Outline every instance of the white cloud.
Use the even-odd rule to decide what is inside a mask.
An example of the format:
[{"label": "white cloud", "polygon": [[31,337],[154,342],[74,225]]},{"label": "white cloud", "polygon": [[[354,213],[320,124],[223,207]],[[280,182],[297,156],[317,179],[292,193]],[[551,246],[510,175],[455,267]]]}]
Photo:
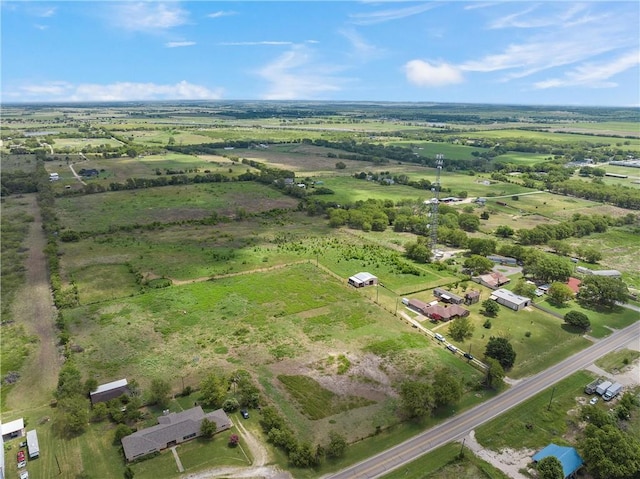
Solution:
[{"label": "white cloud", "polygon": [[286,41],[248,41],[244,42],[221,42],[217,45],[224,46],[271,46],[292,45],[294,42]]},{"label": "white cloud", "polygon": [[39,30],[45,30],[49,28],[47,25],[38,24],[34,24],[34,28],[38,29]]},{"label": "white cloud", "polygon": [[188,20],[188,12],[180,8],[175,3],[153,2],[123,2],[114,4],[114,15],[111,20],[117,26],[130,31],[153,32],[160,30],[164,30],[185,24]]},{"label": "white cloud", "polygon": [[313,54],[305,45],[296,45],[260,70],[258,74],[269,83],[269,89],[261,98],[271,100],[316,99],[328,92],[340,91],[345,80],[336,76],[336,67],[322,64],[313,58]]},{"label": "white cloud", "polygon": [[441,63],[437,65],[421,60],[413,60],[406,63],[404,67],[407,80],[412,84],[423,87],[437,87],[461,83],[464,79],[462,74],[459,68],[453,65],[445,63]]},{"label": "white cloud", "polygon": [[171,41],[173,42],[168,42],[164,44],[168,48],[186,47],[196,45],[196,42],[192,41]]},{"label": "white cloud", "polygon": [[544,6],[552,8],[546,8],[542,13],[538,13],[540,5],[533,5],[528,7],[521,11],[498,18],[492,21],[489,25],[489,29],[518,28],[526,29],[552,27],[570,27],[588,23],[601,23],[606,21],[607,14],[597,15],[590,15],[587,10],[587,6],[583,4],[569,4],[568,9],[566,4],[561,3],[555,4],[549,3]]},{"label": "white cloud", "polygon": [[419,14],[437,7],[437,3],[422,3],[422,4],[401,8],[383,10],[367,13],[361,13],[351,14],[350,17],[353,23],[361,25],[371,25],[399,19]]},{"label": "white cloud", "polygon": [[133,82],[119,82],[108,84],[95,84],[91,83],[77,84],[66,82],[52,82],[41,84],[21,85],[15,90],[6,92],[6,96],[15,101],[58,101],[62,102],[103,101],[163,100],[218,99],[222,97],[222,89],[212,90],[204,86],[193,84],[183,80],[174,84],[137,83]]},{"label": "white cloud", "polygon": [[57,8],[55,7],[49,7],[51,8],[47,8],[39,9],[36,14],[37,16],[45,18],[54,16],[55,15]]},{"label": "white cloud", "polygon": [[236,15],[238,13],[234,11],[219,11],[208,14],[207,17],[212,18],[220,18],[220,17]]},{"label": "white cloud", "polygon": [[359,33],[352,29],[344,29],[338,32],[349,41],[353,50],[353,54],[358,60],[363,61],[378,57],[383,53],[383,50],[367,42]]},{"label": "white cloud", "polygon": [[632,51],[606,62],[597,63],[589,62],[578,66],[571,71],[565,73],[564,77],[545,80],[535,83],[534,87],[538,89],[542,89],[562,87],[581,86],[596,88],[616,87],[618,84],[610,80],[613,76],[640,65],[640,51]]}]

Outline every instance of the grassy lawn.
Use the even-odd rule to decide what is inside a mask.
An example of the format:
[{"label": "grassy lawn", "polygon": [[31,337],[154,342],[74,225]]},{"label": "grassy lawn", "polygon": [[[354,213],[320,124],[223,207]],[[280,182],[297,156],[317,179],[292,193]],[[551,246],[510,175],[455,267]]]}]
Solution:
[{"label": "grassy lawn", "polygon": [[[498,211],[508,214],[522,216],[526,214],[532,214],[544,216],[556,220],[562,220],[570,218],[575,212],[586,213],[590,207],[600,205],[597,203],[581,199],[552,194],[553,193],[539,193],[527,195],[519,195],[517,201],[513,198],[502,198],[498,200],[487,197],[487,207],[495,208]],[[507,206],[497,204],[497,200],[507,204]]]},{"label": "grassy lawn", "polygon": [[507,479],[506,475],[485,461],[477,457],[468,449],[464,447],[464,457],[460,458],[461,447],[455,443],[451,443],[422,456],[418,459],[382,477],[384,479],[394,479],[400,477],[410,479],[422,479],[430,477],[435,477],[445,479],[474,479],[478,478]]},{"label": "grassy lawn", "polygon": [[609,309],[595,310],[585,308],[575,301],[571,301],[563,307],[558,307],[547,300],[543,300],[540,304],[563,315],[572,310],[581,312],[587,315],[591,323],[591,328],[589,335],[599,338],[611,334],[612,330],[622,329],[640,319],[638,312],[632,310],[617,306],[610,310]]},{"label": "grassy lawn", "polygon": [[594,378],[591,374],[584,371],[580,371],[563,380],[553,388],[553,399],[549,408],[552,391],[548,389],[476,429],[476,438],[483,446],[496,451],[506,447],[517,449],[526,448],[536,449],[545,446],[551,442],[565,446],[567,442],[563,437],[568,427],[567,413],[579,406],[575,397],[583,395],[584,386]]},{"label": "grassy lawn", "polygon": [[638,351],[627,349],[621,349],[610,353],[600,359],[596,360],[595,364],[611,374],[618,374],[629,367],[633,362],[640,358],[640,352]]}]

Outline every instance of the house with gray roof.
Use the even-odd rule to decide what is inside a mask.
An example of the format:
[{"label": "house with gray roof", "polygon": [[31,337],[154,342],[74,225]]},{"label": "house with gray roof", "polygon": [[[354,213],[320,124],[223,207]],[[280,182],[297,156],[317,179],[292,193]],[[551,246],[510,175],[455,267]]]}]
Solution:
[{"label": "house with gray roof", "polygon": [[206,414],[200,406],[195,407],[178,413],[169,413],[158,418],[158,425],[143,429],[121,439],[127,461],[133,461],[153,453],[187,441],[200,436],[201,423],[205,418],[215,423],[217,427],[216,433],[229,429],[232,425],[231,421],[222,408]]}]

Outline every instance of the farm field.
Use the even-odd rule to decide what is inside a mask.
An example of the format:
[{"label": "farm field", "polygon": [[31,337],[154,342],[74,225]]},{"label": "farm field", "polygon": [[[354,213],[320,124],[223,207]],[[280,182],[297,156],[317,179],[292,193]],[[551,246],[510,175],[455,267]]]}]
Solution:
[{"label": "farm field", "polygon": [[[2,171],[38,173],[37,193],[21,193],[37,183],[2,175],[2,309],[9,321],[2,324],[2,375],[18,371],[19,384],[2,388],[2,422],[23,415],[41,434],[41,446],[55,453],[33,462],[32,477],[123,477],[125,464],[113,439],[115,423],[87,423],[87,433],[64,439],[55,428],[63,409],[50,407],[59,369],[47,376],[46,386],[31,387],[39,371],[31,366],[46,345],[55,359],[73,361],[82,376],[102,383],[124,377],[138,382],[147,401],[152,379],[163,378],[174,393],[199,386],[205,375],[246,370],[260,391],[261,406],[272,405],[286,418],[297,439],[322,444],[334,430],[351,442],[346,456],[313,469],[292,468],[288,454],[274,447],[260,428],[257,408],[243,424],[265,443],[274,462],[298,479],[315,479],[391,446],[498,393],[480,386],[484,374],[402,319],[404,296],[432,302],[434,287],[444,287],[464,296],[463,288],[481,290],[481,303],[491,293],[463,275],[464,245],[450,258],[434,264],[411,260],[405,246],[427,235],[423,202],[435,196],[432,190],[405,186],[402,181],[435,180],[434,156],[442,153],[449,162],[441,172],[441,195],[466,198],[449,206],[473,215],[490,214],[468,238],[495,239],[499,246],[518,240],[498,238],[492,233],[503,224],[516,230],[570,219],[574,213],[625,216],[636,211],[523,187],[523,174],[541,162],[551,181],[574,156],[600,155],[605,147],[590,148],[589,144],[610,142],[616,159],[640,147],[640,140],[592,135],[629,131],[633,122],[578,123],[538,122],[539,117],[562,115],[558,110],[523,112],[511,107],[419,108],[414,105],[331,104],[315,118],[312,104],[268,103],[202,102],[186,105],[97,105],[60,110],[51,106],[16,108],[2,133]],[[503,306],[489,326],[480,304],[469,305],[473,335],[460,343],[450,339],[450,323],[424,321],[426,327],[482,360],[490,336],[507,337],[518,355],[508,378],[524,379],[587,347],[591,342],[552,315],[531,307],[517,313]],[[27,198],[34,208],[38,194],[43,215],[42,248],[49,262],[53,295],[45,298],[51,313],[48,342],[38,341],[19,315],[21,304],[11,304],[13,286],[20,285],[29,248],[19,228],[32,223],[23,208]],[[638,222],[565,242],[597,249],[604,256],[594,268],[620,270],[628,286],[640,288]],[[438,368],[446,368],[463,383],[464,397],[411,422],[401,413],[401,383],[407,379],[431,378]],[[435,477],[503,477],[474,456],[453,464],[454,443],[422,459],[407,470],[407,477],[422,477],[428,470]],[[228,449],[226,432],[210,441],[195,441],[177,448],[188,473],[222,465],[248,465],[238,449]],[[389,223],[383,232],[329,226],[330,208],[340,207],[350,214],[369,199],[385,200]],[[532,437],[519,439],[524,443],[561,438],[560,424],[576,395],[572,388],[589,375],[580,373],[564,382],[551,414],[536,413]],[[620,308],[610,312],[585,310],[571,301],[569,308],[557,308],[540,298],[540,304],[562,315],[571,308],[587,313],[593,328],[588,334],[598,338],[638,320],[637,312]],[[488,161],[471,154],[488,150],[466,143],[466,139],[526,139],[534,152],[553,145],[554,155],[508,151]],[[190,178],[207,173],[220,174],[232,181],[142,188],[130,180],[125,191],[93,192],[134,178]],[[136,478],[180,477],[170,452],[132,466]],[[38,145],[51,131],[61,135],[82,130],[98,136],[106,132],[122,140],[54,138],[55,157]],[[295,173],[295,186],[277,189],[279,173],[242,164],[244,158]],[[394,231],[394,207],[402,204],[422,222]],[[356,289],[347,285],[347,278],[364,270],[380,278],[378,286]],[[169,410],[182,410],[201,400],[197,391],[171,400]],[[395,177],[400,183],[386,185],[353,177],[363,172]],[[489,447],[514,447],[519,442],[495,426],[487,435],[506,435]],[[98,169],[100,177],[77,181],[68,164],[76,169]],[[81,147],[106,143],[115,147],[110,152],[75,154]],[[559,129],[584,128],[588,135],[525,130],[518,127]],[[332,142],[350,141],[349,151],[310,144],[316,139]],[[194,154],[189,145],[220,143],[214,154]],[[261,176],[258,181],[236,181],[237,176],[248,171]],[[381,163],[378,156],[412,160],[413,151],[422,163],[393,160]],[[523,411],[513,418],[516,432],[525,427]],[[381,145],[405,146],[413,150],[382,152]],[[46,173],[59,172],[62,181],[48,183]],[[598,166],[633,175],[636,169]],[[475,197],[487,198],[485,207],[473,202]],[[161,406],[141,410],[160,415]],[[154,423],[149,415],[138,426]],[[371,161],[349,160],[351,154]],[[605,185],[622,181],[604,178]]]}]

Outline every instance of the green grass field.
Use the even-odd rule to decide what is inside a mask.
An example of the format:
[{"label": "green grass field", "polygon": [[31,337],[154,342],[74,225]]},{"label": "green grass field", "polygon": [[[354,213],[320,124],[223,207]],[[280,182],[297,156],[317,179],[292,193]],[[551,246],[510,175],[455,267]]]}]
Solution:
[{"label": "green grass field", "polygon": [[82,151],[83,148],[88,147],[93,147],[103,145],[113,146],[118,147],[123,145],[122,141],[110,138],[55,138],[53,146],[54,152],[58,153],[71,152],[77,152]]},{"label": "green grass field", "polygon": [[[579,404],[575,397],[584,395],[584,386],[592,380],[593,376],[589,373],[582,371],[570,376],[553,387],[553,400],[551,396],[552,392],[551,388],[541,392],[530,399],[476,429],[476,438],[483,446],[496,451],[506,447],[515,449],[528,448],[535,449],[543,447],[552,442],[562,445],[567,445],[567,440],[563,437],[567,432],[572,420],[567,418],[568,411],[575,410]],[[549,405],[551,399],[551,408]]]}]

